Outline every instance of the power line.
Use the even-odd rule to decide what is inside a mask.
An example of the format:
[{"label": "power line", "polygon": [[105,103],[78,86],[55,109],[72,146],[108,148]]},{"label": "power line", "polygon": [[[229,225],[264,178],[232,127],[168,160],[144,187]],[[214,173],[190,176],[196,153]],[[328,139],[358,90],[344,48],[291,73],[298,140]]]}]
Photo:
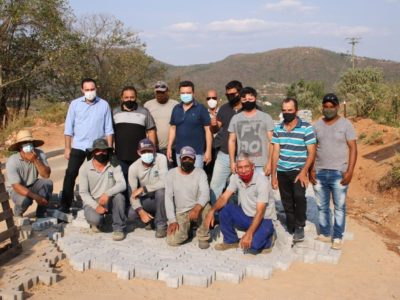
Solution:
[{"label": "power line", "polygon": [[354,70],[355,66],[355,45],[359,43],[360,43],[361,37],[349,37],[351,38],[347,38],[345,39],[349,41],[348,43],[352,45],[352,59],[351,57],[352,63],[352,67]]}]

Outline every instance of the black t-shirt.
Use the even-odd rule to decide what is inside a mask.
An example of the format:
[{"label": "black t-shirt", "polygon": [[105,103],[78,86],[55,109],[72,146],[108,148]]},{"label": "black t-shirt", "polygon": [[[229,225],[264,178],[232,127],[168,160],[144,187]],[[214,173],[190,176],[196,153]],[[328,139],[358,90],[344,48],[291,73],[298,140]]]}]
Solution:
[{"label": "black t-shirt", "polygon": [[217,116],[217,120],[222,123],[222,126],[218,132],[215,138],[213,146],[226,154],[228,154],[228,144],[229,134],[228,130],[229,124],[231,120],[234,115],[241,111],[242,110],[235,111],[231,106],[229,103],[225,103],[225,104],[221,106],[218,112]]}]

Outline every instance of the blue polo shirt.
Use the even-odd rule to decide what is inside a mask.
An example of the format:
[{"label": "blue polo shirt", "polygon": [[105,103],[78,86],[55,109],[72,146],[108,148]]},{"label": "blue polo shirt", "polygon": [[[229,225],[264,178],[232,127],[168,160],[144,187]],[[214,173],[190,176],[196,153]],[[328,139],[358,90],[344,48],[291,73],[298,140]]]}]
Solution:
[{"label": "blue polo shirt", "polygon": [[191,146],[196,152],[198,154],[202,155],[205,150],[206,142],[204,126],[210,126],[210,117],[208,112],[206,108],[195,100],[193,100],[193,104],[186,112],[183,108],[183,103],[180,103],[174,107],[171,116],[170,125],[176,125],[175,147],[176,153],[179,153],[180,149],[185,146]]},{"label": "blue polo shirt", "polygon": [[84,151],[92,146],[94,140],[100,138],[114,134],[112,122],[111,110],[108,102],[98,97],[96,97],[92,104],[85,101],[85,97],[81,97],[72,101],[69,107],[65,123],[64,135],[72,136],[72,148],[79,149]]},{"label": "blue polo shirt", "polygon": [[297,126],[290,131],[286,130],[283,122],[275,127],[273,134],[272,143],[280,145],[280,150],[277,170],[284,172],[303,169],[302,168],[305,164],[308,155],[307,146],[316,143],[316,137],[312,126],[308,123],[298,118]]}]

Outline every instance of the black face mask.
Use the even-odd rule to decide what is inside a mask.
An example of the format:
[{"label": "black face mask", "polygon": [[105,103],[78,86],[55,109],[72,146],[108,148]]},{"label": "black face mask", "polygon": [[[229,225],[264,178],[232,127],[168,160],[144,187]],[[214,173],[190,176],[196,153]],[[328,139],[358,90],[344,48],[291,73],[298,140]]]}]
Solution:
[{"label": "black face mask", "polygon": [[230,106],[232,106],[232,107],[236,105],[240,100],[240,96],[231,95],[227,95],[227,96]]},{"label": "black face mask", "polygon": [[194,167],[194,162],[190,161],[185,161],[181,163],[181,167],[184,172],[186,173],[190,173],[194,170],[195,166]]},{"label": "black face mask", "polygon": [[242,105],[243,110],[248,111],[249,111],[253,110],[256,106],[256,101],[250,102],[252,101],[245,101],[247,102],[243,102]]},{"label": "black face mask", "polygon": [[293,121],[296,117],[296,113],[284,113],[282,114],[283,116],[284,123],[289,123]]},{"label": "black face mask", "polygon": [[137,101],[132,100],[126,101],[121,104],[126,107],[129,110],[136,110],[138,106],[139,105],[135,102]]},{"label": "black face mask", "polygon": [[103,164],[107,163],[109,159],[109,155],[107,154],[100,153],[102,154],[98,154],[93,156],[94,158],[94,159]]}]

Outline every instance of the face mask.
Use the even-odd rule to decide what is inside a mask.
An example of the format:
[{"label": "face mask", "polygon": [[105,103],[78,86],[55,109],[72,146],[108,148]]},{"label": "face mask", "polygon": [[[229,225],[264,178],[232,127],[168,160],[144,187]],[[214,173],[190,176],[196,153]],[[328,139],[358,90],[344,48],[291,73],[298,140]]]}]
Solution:
[{"label": "face mask", "polygon": [[190,173],[194,170],[195,166],[194,167],[194,162],[190,161],[185,161],[181,163],[181,167],[184,172],[186,173]]},{"label": "face mask", "polygon": [[217,105],[218,104],[217,100],[213,99],[211,99],[207,101],[207,103],[209,107],[209,108],[214,109]]},{"label": "face mask", "polygon": [[293,121],[296,117],[296,113],[284,113],[282,114],[284,122],[285,123],[289,123]]},{"label": "face mask", "polygon": [[143,162],[147,164],[151,164],[153,162],[154,158],[154,153],[143,153],[142,155],[141,153],[141,158]]},{"label": "face mask", "polygon": [[248,111],[249,111],[253,110],[256,106],[256,101],[245,101],[247,102],[243,102],[242,105],[243,110]]},{"label": "face mask", "polygon": [[130,101],[125,101],[121,104],[124,106],[129,110],[136,110],[138,106],[137,102],[134,100],[128,100]]},{"label": "face mask", "polygon": [[108,162],[109,156],[110,155],[106,154],[100,153],[102,154],[98,154],[93,156],[94,158],[94,159],[103,164]]},{"label": "face mask", "polygon": [[232,95],[229,94],[227,97],[230,105],[231,106],[233,107],[234,106],[240,101],[240,96]]},{"label": "face mask", "polygon": [[336,108],[323,108],[323,111],[322,112],[324,117],[328,120],[334,119],[336,117],[338,112]]},{"label": "face mask", "polygon": [[29,153],[33,152],[34,148],[33,144],[31,143],[26,143],[28,144],[23,144],[22,147],[23,152],[25,153]]},{"label": "face mask", "polygon": [[85,94],[85,99],[89,101],[93,101],[95,99],[96,95],[96,91],[85,91],[84,96]]},{"label": "face mask", "polygon": [[253,169],[247,174],[238,174],[239,178],[245,183],[249,183],[250,182],[252,178],[254,173],[254,169]]},{"label": "face mask", "polygon": [[190,103],[193,99],[193,95],[191,94],[180,94],[180,98],[182,102],[186,104]]}]

